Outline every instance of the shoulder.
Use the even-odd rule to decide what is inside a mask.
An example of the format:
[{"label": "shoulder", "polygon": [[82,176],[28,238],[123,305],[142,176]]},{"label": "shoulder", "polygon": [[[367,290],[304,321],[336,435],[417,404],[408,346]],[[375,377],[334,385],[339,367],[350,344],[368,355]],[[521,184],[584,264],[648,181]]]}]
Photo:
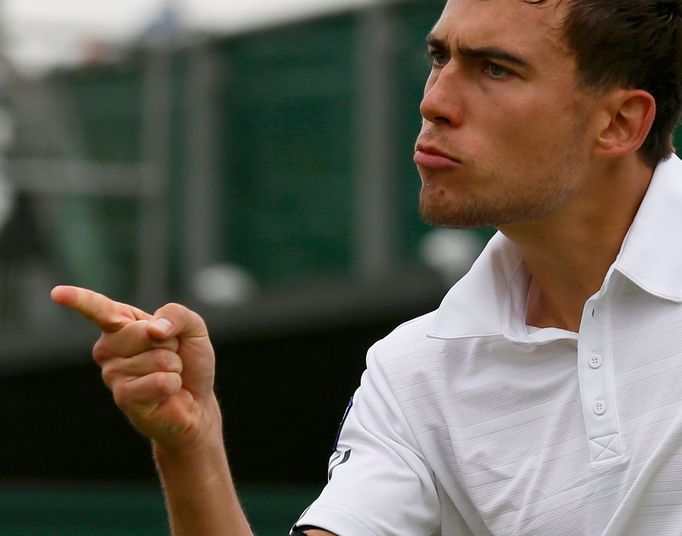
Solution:
[{"label": "shoulder", "polygon": [[438,309],[405,322],[397,327],[385,337],[374,344],[371,350],[377,357],[391,356],[396,353],[412,353],[415,348],[420,348],[425,344],[438,342],[428,336],[428,334],[438,314]]},{"label": "shoulder", "polygon": [[405,322],[396,328],[384,338],[378,341],[370,348],[367,358],[367,369],[371,376],[381,375],[392,392],[415,382],[428,381],[438,375],[446,358],[446,341],[428,336],[437,314],[437,310]]},{"label": "shoulder", "polygon": [[400,345],[408,342],[425,340],[428,336],[428,333],[433,324],[438,313],[438,309],[430,312],[407,321],[399,325],[378,343],[384,346]]}]

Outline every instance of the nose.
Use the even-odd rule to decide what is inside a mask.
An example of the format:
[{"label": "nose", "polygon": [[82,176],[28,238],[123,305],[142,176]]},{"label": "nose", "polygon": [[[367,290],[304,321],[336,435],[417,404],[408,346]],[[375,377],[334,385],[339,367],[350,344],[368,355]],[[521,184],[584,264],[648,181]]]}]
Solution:
[{"label": "nose", "polygon": [[439,70],[433,69],[427,81],[423,98],[420,105],[420,111],[423,118],[427,121],[436,124],[458,126],[462,123],[461,106],[459,100],[456,67],[450,63]]}]

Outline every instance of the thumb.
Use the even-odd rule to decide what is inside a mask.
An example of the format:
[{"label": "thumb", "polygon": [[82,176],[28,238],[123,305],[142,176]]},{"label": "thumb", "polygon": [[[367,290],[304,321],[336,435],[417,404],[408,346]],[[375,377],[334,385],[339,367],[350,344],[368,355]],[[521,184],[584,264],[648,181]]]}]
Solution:
[{"label": "thumb", "polygon": [[148,328],[148,332],[151,337],[158,340],[165,340],[173,337],[184,338],[208,338],[208,331],[204,321],[197,313],[180,304],[172,303],[162,307],[155,312],[151,320]]},{"label": "thumb", "polygon": [[212,394],[213,389],[215,370],[215,355],[209,337],[207,328],[202,318],[195,312],[179,304],[168,304],[156,311],[153,318],[148,324],[147,332],[150,337],[160,342],[175,338],[178,342],[178,354],[183,362],[182,387],[197,399],[204,399]]}]

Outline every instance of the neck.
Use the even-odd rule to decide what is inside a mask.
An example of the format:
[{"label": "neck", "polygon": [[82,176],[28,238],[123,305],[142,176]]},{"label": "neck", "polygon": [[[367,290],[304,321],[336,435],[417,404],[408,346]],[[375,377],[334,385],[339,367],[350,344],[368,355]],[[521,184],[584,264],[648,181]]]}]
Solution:
[{"label": "neck", "polygon": [[619,253],[624,238],[635,216],[651,180],[652,170],[635,157],[626,161],[610,162],[584,182],[587,186],[557,211],[547,217],[535,220],[502,225],[498,229],[520,247],[531,278],[528,296],[527,324],[539,327],[557,327],[578,332],[585,303],[601,286],[607,272]]}]

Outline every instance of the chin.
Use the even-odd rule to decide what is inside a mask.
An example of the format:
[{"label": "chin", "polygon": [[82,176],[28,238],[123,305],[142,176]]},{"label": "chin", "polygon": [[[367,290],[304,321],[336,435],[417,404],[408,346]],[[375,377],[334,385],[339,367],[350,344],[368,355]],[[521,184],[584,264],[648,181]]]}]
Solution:
[{"label": "chin", "polygon": [[420,217],[424,223],[437,227],[471,229],[495,225],[490,218],[481,217],[481,215],[456,211],[451,208],[446,211],[433,210],[429,208],[422,208],[420,211]]},{"label": "chin", "polygon": [[427,224],[438,227],[455,228],[477,228],[495,225],[497,218],[478,203],[472,201],[462,202],[462,200],[447,200],[442,192],[438,196],[427,195],[422,191],[419,209],[420,218]]}]

